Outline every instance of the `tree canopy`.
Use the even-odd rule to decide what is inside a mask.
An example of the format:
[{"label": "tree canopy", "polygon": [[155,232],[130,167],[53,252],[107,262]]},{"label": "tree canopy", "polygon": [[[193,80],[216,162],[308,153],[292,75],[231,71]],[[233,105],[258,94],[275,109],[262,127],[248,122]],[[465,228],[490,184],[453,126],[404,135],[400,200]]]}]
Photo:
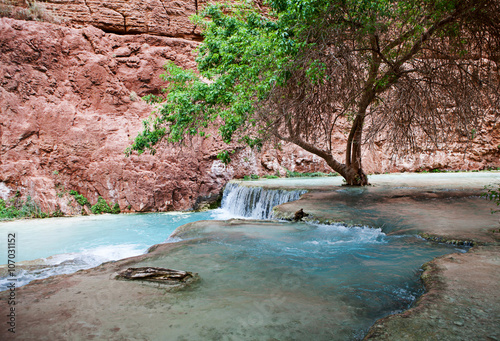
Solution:
[{"label": "tree canopy", "polygon": [[[235,141],[258,147],[271,138],[291,142],[321,157],[351,185],[364,185],[369,182],[362,168],[361,147],[365,140],[384,133],[395,149],[419,147],[424,138],[435,145],[457,136],[471,138],[488,110],[499,110],[500,10],[499,1],[441,0],[270,0],[264,7],[252,2],[210,5],[193,20],[202,27],[204,40],[198,50],[198,70],[184,70],[172,63],[165,65],[166,96],[147,96],[148,102],[161,104],[160,109],[144,124],[144,128],[127,152],[152,150],[161,139],[176,143],[195,135],[205,136],[210,126],[216,125],[223,140],[228,143]],[[332,138],[342,120],[349,128],[344,161],[335,159],[332,153]],[[229,162],[229,153],[225,151],[220,154],[222,161]]]}]

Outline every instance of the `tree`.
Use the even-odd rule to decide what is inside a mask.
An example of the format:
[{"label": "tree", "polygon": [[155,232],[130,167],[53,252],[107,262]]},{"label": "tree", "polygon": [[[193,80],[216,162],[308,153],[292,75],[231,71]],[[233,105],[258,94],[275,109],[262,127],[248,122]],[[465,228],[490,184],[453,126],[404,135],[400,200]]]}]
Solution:
[{"label": "tree", "polygon": [[[362,143],[384,133],[396,151],[405,148],[418,148],[424,137],[435,146],[457,136],[472,137],[487,111],[494,110],[498,116],[499,96],[500,5],[496,0],[469,1],[417,0],[396,1],[386,0],[271,0],[265,9],[251,3],[209,6],[195,21],[203,28],[204,41],[198,52],[198,73],[167,63],[164,78],[168,83],[165,101],[156,115],[144,123],[144,129],[127,152],[154,150],[154,145],[164,138],[171,142],[179,142],[192,135],[205,136],[207,127],[215,123],[224,142],[229,143],[236,140],[257,148],[272,137],[293,143],[323,158],[330,167],[344,177],[349,185],[367,185],[368,179],[362,168],[361,151]],[[333,134],[341,128],[340,121],[349,126],[344,162],[335,158],[332,153]],[[149,96],[149,102],[163,102],[164,98]],[[228,150],[219,154],[223,161],[229,161]]]}]

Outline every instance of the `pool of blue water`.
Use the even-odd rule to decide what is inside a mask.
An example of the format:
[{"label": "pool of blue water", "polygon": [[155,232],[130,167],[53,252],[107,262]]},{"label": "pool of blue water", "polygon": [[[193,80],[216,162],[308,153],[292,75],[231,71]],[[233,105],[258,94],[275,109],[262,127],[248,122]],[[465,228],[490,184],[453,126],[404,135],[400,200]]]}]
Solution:
[{"label": "pool of blue water", "polygon": [[[371,324],[379,318],[408,308],[423,291],[419,278],[421,265],[437,256],[453,252],[465,252],[448,246],[429,243],[414,236],[388,236],[379,229],[367,227],[348,227],[341,224],[325,225],[310,223],[270,222],[248,220],[228,226],[212,219],[231,217],[223,209],[209,212],[187,213],[188,212],[96,216],[17,221],[0,223],[1,249],[7,251],[7,234],[16,234],[16,262],[26,262],[36,266],[17,271],[18,287],[33,280],[93,267],[105,262],[142,254],[153,244],[190,239],[187,246],[137,265],[158,266],[197,272],[203,280],[200,284],[189,290],[179,292],[172,296],[162,295],[158,299],[161,304],[169,307],[169,326],[159,330],[160,334],[148,335],[153,339],[221,340],[225,338],[246,340],[279,339],[351,340],[361,338]],[[210,228],[170,238],[173,231],[179,226],[200,220],[212,220]],[[5,290],[9,279],[4,272],[0,277],[0,289]]]},{"label": "pool of blue water", "polygon": [[[0,264],[7,264],[7,238],[9,234],[15,234],[15,262],[33,261],[39,268],[28,271],[19,270],[18,277],[18,286],[26,284],[35,279],[45,278],[52,275],[72,273],[78,270],[97,266],[107,261],[111,261],[138,255],[145,253],[150,246],[167,241],[170,235],[178,226],[191,222],[206,219],[212,219],[212,212],[173,212],[167,213],[132,214],[70,217],[26,220],[20,220],[0,223],[0,248],[3,254],[0,259]],[[0,291],[5,290],[8,283],[5,276],[0,276]]]},{"label": "pool of blue water", "polygon": [[136,266],[157,266],[198,272],[203,282],[191,290],[176,293],[175,298],[167,298],[161,303],[169,306],[169,327],[162,330],[162,334],[150,337],[197,340],[222,340],[230,334],[229,340],[347,340],[360,339],[377,319],[407,309],[423,291],[419,278],[421,265],[435,257],[452,252],[461,251],[447,246],[428,243],[413,236],[388,236],[380,230],[367,227],[347,227],[340,224],[328,225],[297,223],[263,223],[250,221],[218,228],[216,223],[202,231],[187,234],[192,241],[189,245],[157,258],[146,260]]}]

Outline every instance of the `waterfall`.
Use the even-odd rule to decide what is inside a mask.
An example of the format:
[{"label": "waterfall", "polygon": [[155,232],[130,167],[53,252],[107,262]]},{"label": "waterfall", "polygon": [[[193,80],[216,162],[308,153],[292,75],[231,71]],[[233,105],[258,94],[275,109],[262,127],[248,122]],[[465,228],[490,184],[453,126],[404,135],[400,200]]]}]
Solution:
[{"label": "waterfall", "polygon": [[256,219],[268,219],[272,218],[272,211],[273,207],[288,202],[298,200],[302,194],[306,193],[306,190],[265,189],[261,187],[253,187],[241,185],[237,183],[228,183],[225,188],[221,204],[221,208],[232,215]]}]

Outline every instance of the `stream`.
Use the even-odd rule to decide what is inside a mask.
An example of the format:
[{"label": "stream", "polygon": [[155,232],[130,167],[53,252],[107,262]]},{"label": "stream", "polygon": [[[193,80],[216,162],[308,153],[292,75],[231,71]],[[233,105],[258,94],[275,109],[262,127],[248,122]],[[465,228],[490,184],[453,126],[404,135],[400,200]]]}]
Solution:
[{"label": "stream", "polygon": [[[427,242],[414,236],[407,235],[389,236],[380,229],[366,226],[347,227],[341,224],[325,225],[314,223],[270,221],[257,220],[272,218],[272,206],[298,199],[304,190],[267,189],[260,187],[248,187],[230,183],[226,188],[221,208],[213,211],[110,215],[13,221],[0,223],[0,234],[16,233],[16,262],[24,261],[30,266],[18,274],[19,285],[26,284],[33,280],[93,267],[104,262],[142,254],[153,244],[180,241],[170,236],[176,228],[187,223],[202,220],[241,218],[249,220],[233,228],[221,227],[214,221],[214,228],[192,232],[181,239],[193,239],[187,245],[159,258],[150,259],[135,266],[158,266],[197,272],[203,281],[194,288],[159,297],[157,303],[169,308],[169,323],[161,333],[170,340],[233,340],[294,339],[337,340],[360,339],[377,319],[407,309],[424,290],[419,280],[421,265],[438,256],[453,252],[465,252],[464,249]],[[5,290],[8,278],[4,273],[0,280],[1,289]],[[2,238],[1,250],[6,250],[6,238]]]}]

